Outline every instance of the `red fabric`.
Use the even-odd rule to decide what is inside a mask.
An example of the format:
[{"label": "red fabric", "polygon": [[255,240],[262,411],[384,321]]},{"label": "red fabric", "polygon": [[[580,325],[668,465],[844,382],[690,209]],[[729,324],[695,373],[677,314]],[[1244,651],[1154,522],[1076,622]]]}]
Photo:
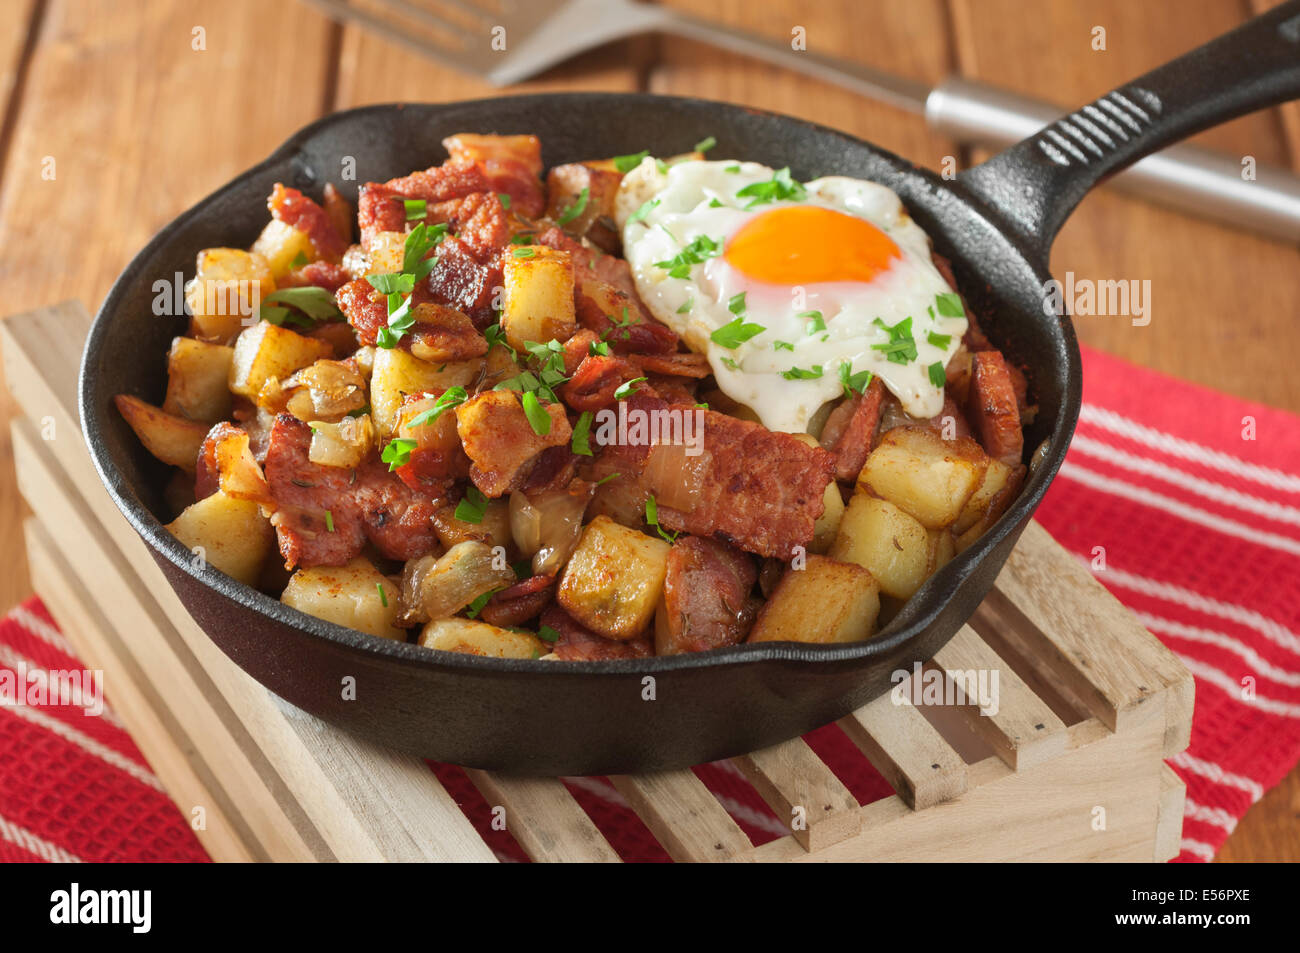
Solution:
[{"label": "red fabric", "polygon": [[[1085,351],[1085,410],[1066,465],[1038,514],[1042,523],[1189,665],[1197,680],[1197,695],[1191,747],[1171,762],[1188,785],[1181,861],[1208,860],[1248,808],[1297,763],[1300,747],[1300,418],[1161,376],[1094,351]],[[0,705],[0,860],[134,860],[189,861],[206,859],[185,818],[172,806],[112,712],[95,719],[67,706],[23,709]],[[667,861],[662,848],[604,778],[579,778],[565,782],[624,860]],[[0,667],[80,668],[36,598],[0,621]],[[695,770],[756,844],[772,840],[786,828],[729,764],[712,764]],[[889,787],[836,726],[808,734],[807,740],[864,804],[890,794]],[[491,830],[491,810],[458,766],[430,765],[502,860],[527,859],[510,834]]]}]

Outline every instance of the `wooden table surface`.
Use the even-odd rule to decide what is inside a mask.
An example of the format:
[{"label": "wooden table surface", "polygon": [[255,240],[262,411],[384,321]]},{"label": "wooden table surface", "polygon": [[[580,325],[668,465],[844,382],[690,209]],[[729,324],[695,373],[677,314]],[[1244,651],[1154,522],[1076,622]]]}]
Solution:
[{"label": "wooden table surface", "polygon": [[[492,95],[493,90],[352,26],[339,26],[304,4],[290,0],[127,0],[0,0],[5,30],[0,37],[0,313],[15,313],[74,297],[94,310],[135,250],[176,214],[273,150],[294,130],[330,111],[387,100],[442,101]],[[1234,26],[1271,0],[904,0],[873,2],[858,0],[716,0],[710,5],[668,0],[701,15],[783,39],[803,26],[809,47],[934,84],[955,71],[1073,107]],[[1130,360],[1234,394],[1300,413],[1300,382],[1285,335],[1300,309],[1300,259],[1295,248],[1210,224],[1104,190],[1087,198],[1056,241],[1053,272],[1152,281],[1152,321],[1143,328],[1113,317],[1079,319],[1081,340]],[[735,101],[804,117],[849,131],[936,170],[948,155],[964,165],[981,157],[927,131],[922,119],[782,70],[681,40],[646,37],[603,48],[521,86],[526,89],[646,90]],[[1300,775],[1298,770],[1250,811],[1219,856],[1226,861],[1300,859]],[[1300,107],[1293,105],[1239,119],[1199,137],[1207,145],[1300,170]],[[0,535],[5,541],[0,610],[31,593],[20,543],[23,507],[13,478],[8,425],[13,401],[0,389]],[[1093,50],[1094,27],[1105,28],[1106,50]]]}]

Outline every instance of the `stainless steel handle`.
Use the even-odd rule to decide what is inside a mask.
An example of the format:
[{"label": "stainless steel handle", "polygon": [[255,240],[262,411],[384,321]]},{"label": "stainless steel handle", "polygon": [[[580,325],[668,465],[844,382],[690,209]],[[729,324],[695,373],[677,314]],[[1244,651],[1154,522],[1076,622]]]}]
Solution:
[{"label": "stainless steel handle", "polygon": [[[1110,181],[1114,187],[1188,213],[1294,243],[1300,242],[1300,177],[1283,168],[1255,163],[1253,180],[1243,177],[1243,158],[1189,145],[1177,145],[1139,161]],[[1026,139],[1061,116],[1063,109],[1021,95],[953,76],[929,93],[926,102],[926,119],[933,129],[958,141],[1002,148]]]}]

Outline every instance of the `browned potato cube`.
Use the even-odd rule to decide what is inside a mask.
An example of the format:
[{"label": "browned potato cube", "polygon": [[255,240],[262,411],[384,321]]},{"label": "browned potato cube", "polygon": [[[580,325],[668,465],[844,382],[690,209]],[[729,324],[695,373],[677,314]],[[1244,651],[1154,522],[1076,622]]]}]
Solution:
[{"label": "browned potato cube", "polygon": [[963,437],[947,440],[927,427],[905,426],[889,429],[869,456],[859,478],[859,485],[904,510],[929,529],[945,528],[955,522],[981,482],[989,459],[973,440]]},{"label": "browned potato cube", "polygon": [[207,343],[185,337],[178,337],[173,340],[168,357],[168,386],[162,409],[167,413],[187,419],[210,423],[229,418],[231,409],[231,395],[227,385],[234,350],[227,346]]},{"label": "browned potato cube", "polygon": [[[523,351],[526,342],[566,341],[576,330],[573,265],[569,253],[540,246],[516,246],[502,255],[505,293],[501,322],[508,343],[517,350]],[[523,253],[532,253],[524,257],[516,257]]]},{"label": "browned potato cube", "polygon": [[579,622],[596,633],[618,640],[629,640],[642,633],[652,620],[665,578],[669,544],[617,523],[607,517],[598,516],[588,524],[562,575],[557,594],[557,602]]},{"label": "browned potato cube", "polygon": [[117,408],[149,452],[164,463],[180,467],[190,474],[195,472],[198,453],[209,428],[207,423],[176,417],[133,396],[121,394],[114,397]]},{"label": "browned potato cube", "polygon": [[284,379],[295,371],[331,355],[331,347],[322,341],[304,336],[286,328],[262,321],[241,333],[235,343],[228,382],[229,388],[234,394],[256,399],[269,379]]},{"label": "browned potato cube", "polygon": [[196,277],[186,285],[186,299],[191,315],[192,336],[205,341],[228,345],[243,330],[256,321],[258,307],[276,288],[269,265],[261,255],[234,248],[212,248],[199,252],[197,259]]},{"label": "browned potato cube", "polygon": [[319,256],[309,236],[303,231],[276,218],[271,218],[249,251],[264,257],[274,279],[278,282],[289,273],[300,256],[308,262],[316,260]]},{"label": "browned potato cube", "polygon": [[482,359],[444,364],[435,364],[421,360],[400,349],[375,348],[370,381],[371,414],[379,436],[385,440],[395,434],[399,414],[405,395],[427,392],[441,393],[452,386],[467,386],[475,380],[483,365]]},{"label": "browned potato cube", "polygon": [[363,557],[358,557],[344,566],[332,567],[326,566],[299,569],[290,579],[281,596],[283,603],[310,615],[380,637],[401,641],[405,640],[405,632],[395,625],[399,610],[400,588],[378,571],[372,563]]},{"label": "browned potato cube", "polygon": [[929,575],[931,543],[926,530],[918,521],[890,502],[858,492],[850,502],[840,523],[838,534],[829,551],[831,558],[852,562],[869,570],[885,594],[902,599],[910,597]]},{"label": "browned potato cube", "polygon": [[530,633],[496,627],[483,622],[456,617],[433,620],[426,625],[419,636],[419,644],[427,648],[488,657],[525,659],[539,658],[549,651],[549,647]]},{"label": "browned potato cube", "polygon": [[182,543],[208,564],[240,581],[250,585],[255,584],[265,561],[275,547],[275,532],[268,518],[261,514],[260,505],[250,500],[236,499],[219,490],[189,506],[166,528]]},{"label": "browned potato cube", "polygon": [[865,640],[872,634],[879,609],[879,589],[871,574],[860,566],[817,555],[809,555],[803,570],[787,569],[770,598],[761,609],[748,642],[783,641],[819,643],[839,643]]}]

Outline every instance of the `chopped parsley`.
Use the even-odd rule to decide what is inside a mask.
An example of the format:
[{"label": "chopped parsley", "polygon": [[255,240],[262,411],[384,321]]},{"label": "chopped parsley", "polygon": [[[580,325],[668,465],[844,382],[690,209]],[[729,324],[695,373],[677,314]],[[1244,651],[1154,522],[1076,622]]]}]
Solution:
[{"label": "chopped parsley", "polygon": [[638,153],[613,157],[612,161],[617,171],[624,174],[628,173],[638,166],[648,156],[650,151],[646,150]]},{"label": "chopped parsley", "polygon": [[589,199],[590,192],[589,187],[584,187],[573,204],[567,207],[556,220],[557,224],[562,226],[567,224],[580,216],[585,212]]},{"label": "chopped parsley", "polygon": [[718,208],[723,207],[723,203],[717,198],[713,196],[708,204],[708,207],[713,208]]},{"label": "chopped parsley", "polygon": [[696,238],[672,259],[655,263],[656,267],[667,270],[670,277],[681,279],[689,277],[691,267],[719,254],[721,247],[721,242],[702,235]]},{"label": "chopped parsley", "polygon": [[889,333],[889,343],[872,345],[872,349],[883,352],[890,363],[906,364],[916,359],[918,353],[911,329],[912,318],[908,317],[891,327],[887,325],[878,317],[872,323]]},{"label": "chopped parsley", "polygon": [[561,634],[556,629],[544,624],[539,627],[537,635],[542,640],[549,643],[554,643],[559,639]]},{"label": "chopped parsley", "polygon": [[773,350],[781,350],[794,351],[794,347],[793,343],[777,340],[773,342]]},{"label": "chopped parsley", "polygon": [[418,414],[406,423],[407,428],[425,426],[433,423],[446,410],[464,403],[468,398],[467,392],[463,386],[453,386],[439,396],[432,407]]},{"label": "chopped parsley", "polygon": [[779,200],[804,201],[808,195],[804,186],[792,179],[789,167],[784,167],[776,172],[771,180],[754,183],[739,190],[736,194],[738,198],[749,198],[752,200],[744,207],[748,209],[763,204]]},{"label": "chopped parsley", "polygon": [[817,379],[823,377],[823,367],[820,365],[815,365],[810,369],[806,369],[797,367],[793,367],[786,371],[782,372],[781,376],[788,380]]},{"label": "chopped parsley", "polygon": [[381,461],[389,464],[390,473],[399,467],[408,464],[411,452],[418,445],[416,440],[405,438],[398,438],[391,441],[384,449],[381,454]]},{"label": "chopped parsley", "polygon": [[423,199],[404,199],[406,218],[408,221],[424,219],[427,217],[427,201]]},{"label": "chopped parsley", "polygon": [[620,477],[622,473],[615,472],[604,477],[595,484],[596,488],[610,481]]},{"label": "chopped parsley", "polygon": [[288,305],[301,311],[311,319],[317,321],[332,321],[342,317],[333,294],[323,288],[312,286],[284,289],[274,292],[263,299],[259,317],[273,324],[281,325],[287,320],[293,323],[308,324],[283,308],[266,308],[267,305],[279,304]]},{"label": "chopped parsley", "polygon": [[675,541],[678,535],[676,532],[670,533],[664,530],[660,525],[657,518],[657,504],[654,495],[652,494],[647,497],[645,508],[645,517],[647,524],[655,528],[661,537],[671,543]]},{"label": "chopped parsley", "polygon": [[717,142],[716,138],[711,135],[697,142],[694,146],[693,151],[702,153],[706,153],[716,146]]},{"label": "chopped parsley", "polygon": [[619,386],[614,393],[615,400],[623,400],[631,396],[635,391],[635,385],[648,379],[645,377],[639,377],[628,381]]},{"label": "chopped parsley", "polygon": [[936,362],[928,366],[928,373],[931,384],[937,388],[941,388],[945,386],[946,382],[946,374],[944,366],[941,362]]},{"label": "chopped parsley", "polygon": [[465,495],[458,504],[454,512],[454,517],[460,521],[476,524],[481,523],[485,515],[488,502],[483,493],[471,484],[466,487]]},{"label": "chopped parsley", "polygon": [[375,583],[381,600],[382,607],[388,608],[388,602],[384,588],[382,583]]},{"label": "chopped parsley", "polygon": [[335,532],[335,529],[331,510],[325,510],[325,519],[327,531],[331,533]]},{"label": "chopped parsley", "polygon": [[498,344],[505,347],[513,352],[514,350],[507,341],[505,331],[499,322],[491,325],[486,328],[483,333],[490,349]]},{"label": "chopped parsley", "polygon": [[722,364],[731,370],[736,371],[740,371],[740,365],[732,358],[724,356],[720,359]]},{"label": "chopped parsley", "polygon": [[728,308],[731,313],[740,316],[744,314],[746,309],[746,294],[748,293],[743,291],[731,297],[729,301]]},{"label": "chopped parsley", "polygon": [[722,347],[732,349],[760,334],[767,330],[764,326],[754,323],[746,323],[742,317],[737,317],[732,321],[718,328],[711,333],[710,339]]},{"label": "chopped parsley", "polygon": [[510,210],[511,206],[511,195],[504,193],[498,193],[497,195],[498,199],[505,210]]},{"label": "chopped parsley", "polygon": [[927,333],[927,342],[933,346],[942,350],[946,350],[950,343],[952,335],[941,335],[931,331]]},{"label": "chopped parsley", "polygon": [[627,224],[640,221],[646,217],[652,210],[660,204],[660,199],[651,199],[642,204],[627,220]]},{"label": "chopped parsley", "polygon": [[498,589],[493,588],[473,599],[466,608],[466,614],[468,618],[475,619]]},{"label": "chopped parsley", "polygon": [[550,414],[542,406],[535,391],[524,391],[521,398],[524,413],[531,427],[536,434],[543,436],[549,434],[552,426],[552,420]]},{"label": "chopped parsley", "polygon": [[531,246],[526,245],[513,248],[511,253],[513,258],[520,259],[530,259],[536,256],[536,249]]},{"label": "chopped parsley", "polygon": [[683,314],[688,312],[693,307],[694,301],[693,302],[693,296],[687,299],[676,311],[677,314]]},{"label": "chopped parsley", "polygon": [[822,312],[818,311],[809,311],[798,314],[798,317],[811,319],[807,333],[810,335],[826,330],[826,327]]},{"label": "chopped parsley", "polygon": [[609,356],[611,352],[608,343],[602,340],[595,340],[590,342],[588,350],[590,355],[597,356]]},{"label": "chopped parsley", "polygon": [[515,245],[532,245],[535,235],[528,232],[519,232],[510,237],[510,244]]},{"label": "chopped parsley", "polygon": [[311,262],[303,251],[299,251],[290,264],[290,268],[295,270],[305,266]]},{"label": "chopped parsley", "polygon": [[594,414],[590,411],[583,411],[574,425],[572,430],[571,451],[575,454],[579,455],[594,456],[589,444],[590,429]]},{"label": "chopped parsley", "polygon": [[947,317],[965,317],[965,309],[959,294],[950,292],[941,294],[936,296],[936,304],[940,315]]},{"label": "chopped parsley", "polygon": [[852,373],[851,364],[846,361],[841,363],[839,370],[839,377],[844,390],[844,397],[850,397],[854,391],[862,395],[873,379],[872,371],[863,371],[856,373]]},{"label": "chopped parsley", "polygon": [[421,222],[408,233],[405,239],[402,272],[385,281],[383,276],[371,276],[370,284],[387,296],[388,321],[386,326],[379,329],[376,339],[377,346],[391,350],[415,323],[411,310],[414,284],[431,273],[437,258],[430,259],[425,256],[446,238],[448,225],[442,222],[431,227]]}]

